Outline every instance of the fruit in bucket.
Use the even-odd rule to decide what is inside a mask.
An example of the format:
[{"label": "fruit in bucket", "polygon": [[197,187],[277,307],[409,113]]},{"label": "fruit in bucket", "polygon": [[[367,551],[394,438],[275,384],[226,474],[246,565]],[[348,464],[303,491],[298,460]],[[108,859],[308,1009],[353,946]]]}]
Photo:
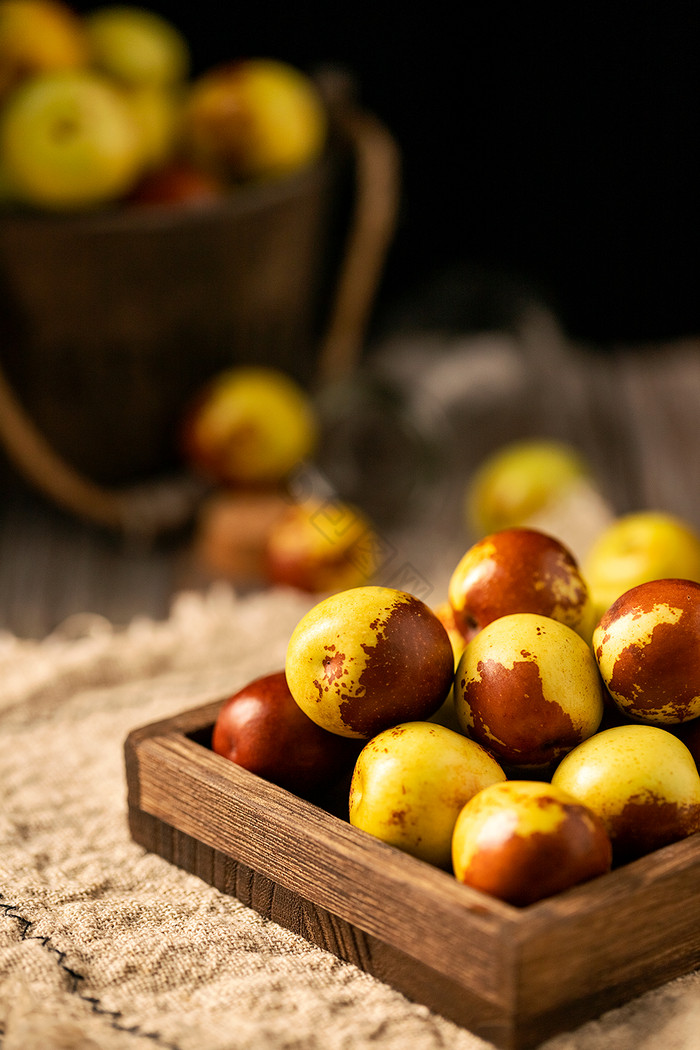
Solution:
[{"label": "fruit in bucket", "polygon": [[57,70],[84,67],[88,59],[88,45],[83,23],[68,5],[58,0],[0,0],[0,102],[23,80],[38,73]]},{"label": "fruit in bucket", "polygon": [[182,83],[188,75],[190,66],[189,44],[173,23],[150,10],[138,6],[120,5],[107,5],[85,15],[84,23],[93,66],[122,84],[132,87],[169,88]]},{"label": "fruit in bucket", "polygon": [[632,719],[659,725],[682,723],[700,717],[700,584],[690,580],[662,579],[649,581],[631,589],[619,597],[601,619],[593,634],[592,644],[602,677],[614,702],[625,716]]},{"label": "fruit in bucket", "polygon": [[222,200],[226,190],[223,184],[212,175],[181,161],[171,161],[146,172],[130,192],[127,199],[130,203],[138,205],[159,206],[205,207]]},{"label": "fruit in bucket", "polygon": [[358,745],[348,739],[327,732],[309,719],[296,704],[289,691],[283,670],[255,678],[222,703],[212,733],[212,749],[217,753],[256,774],[298,794],[309,796],[339,779],[343,773],[351,769],[357,754]]},{"label": "fruit in bucket", "polygon": [[115,5],[99,8],[84,17],[86,35],[90,51],[90,65],[119,86],[141,132],[143,147],[143,163],[146,171],[165,165],[174,160],[179,148],[181,112],[188,88],[187,78],[190,66],[189,44],[175,25],[165,18],[145,8],[125,5]]},{"label": "fruit in bucket", "polygon": [[428,722],[417,721],[397,725],[380,733],[364,746],[355,763],[349,794],[349,818],[351,824],[396,847],[437,866],[450,867],[452,834],[457,817],[463,805],[478,791],[490,784],[505,780],[505,774],[494,758],[477,743],[445,727]]},{"label": "fruit in bucket", "polygon": [[597,731],[603,716],[603,684],[590,646],[571,628],[549,617],[530,613],[505,615],[489,624],[468,643],[457,667],[454,689],[455,712],[462,731],[492,751],[498,760],[509,768],[546,768]]},{"label": "fruit in bucket", "polygon": [[399,722],[428,720],[440,707],[451,689],[454,667],[453,651],[447,632],[432,610],[424,602],[409,593],[382,586],[364,586],[341,591],[322,600],[300,619],[292,633],[287,648],[285,668],[292,696],[309,717],[328,730],[345,736],[368,739]]},{"label": "fruit in bucket", "polygon": [[605,824],[612,841],[616,862],[625,862],[681,839],[700,830],[700,776],[691,753],[684,743],[669,731],[656,726],[635,724],[616,726],[598,733],[565,756],[552,776],[552,783],[571,794],[597,813]]},{"label": "fruit in bucket", "polygon": [[700,581],[700,536],[683,518],[664,512],[647,510],[627,514],[613,520],[595,540],[583,562],[584,574],[588,582],[599,619],[618,597],[631,588],[654,579],[679,578]]},{"label": "fruit in bucket", "polygon": [[136,123],[116,88],[101,76],[85,70],[45,73],[27,80],[17,88],[6,102],[0,117],[0,147],[5,175],[16,198],[27,204],[54,210],[68,210],[98,206],[122,194],[130,187],[140,170],[142,158],[141,141]]},{"label": "fruit in bucket", "polygon": [[195,397],[186,411],[182,427],[182,447],[185,460],[197,471],[214,482],[235,485],[267,485],[279,483],[314,450],[317,440],[318,424],[311,397],[290,377],[277,369],[259,366],[239,366],[224,371],[213,378]]},{"label": "fruit in bucket", "polygon": [[185,154],[195,164],[223,178],[234,181],[265,178],[291,173],[313,161],[320,153],[326,141],[327,119],[323,100],[310,78],[287,63],[268,59],[245,59],[212,69],[199,77],[193,84],[184,108],[182,136]]},{"label": "fruit in bucket", "polygon": [[612,846],[604,824],[597,814],[559,786],[545,782],[511,780],[486,787],[467,802],[457,817],[452,840],[453,870],[458,881],[516,906],[526,906],[608,872],[612,863]]},{"label": "fruit in bucket", "polygon": [[592,608],[587,585],[572,554],[559,540],[539,530],[517,527],[498,531],[478,541],[461,557],[449,580],[448,597],[456,626],[466,641],[492,621],[506,614],[528,612],[549,616],[569,626],[588,639],[593,629]]},{"label": "fruit in bucket", "polygon": [[173,91],[147,86],[138,88],[122,88],[121,94],[136,124],[141,140],[142,166],[145,173],[158,172],[172,163],[177,151],[181,100]]},{"label": "fruit in bucket", "polygon": [[[266,58],[234,60],[191,80],[189,43],[172,21],[142,6],[112,4],[80,16],[59,0],[0,0],[0,115],[10,128],[0,146],[0,201],[50,211],[80,210],[102,204],[157,202],[175,204],[209,201],[247,181],[283,177],[315,160],[327,140],[327,115],[324,101],[311,78],[287,63]],[[61,102],[67,89],[43,78],[61,72],[100,82],[120,97],[120,106],[130,114],[131,131],[118,134],[114,127],[116,119],[101,102],[73,103],[79,112],[71,116]],[[123,140],[138,133],[141,154],[125,164]],[[160,187],[141,188],[140,179],[168,168]],[[35,113],[41,105],[53,113],[61,109],[60,124]],[[37,121],[50,124],[51,132],[34,131]],[[90,130],[95,122],[103,128],[100,134]]]}]

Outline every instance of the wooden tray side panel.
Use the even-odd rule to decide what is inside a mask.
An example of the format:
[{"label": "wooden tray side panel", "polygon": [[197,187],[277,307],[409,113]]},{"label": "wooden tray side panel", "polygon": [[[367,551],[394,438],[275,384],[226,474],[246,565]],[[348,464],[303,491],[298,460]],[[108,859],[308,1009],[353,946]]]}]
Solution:
[{"label": "wooden tray side panel", "polygon": [[[523,1025],[541,1025],[544,1015],[551,1016],[555,1025],[573,1025],[700,967],[700,837],[694,836],[637,861],[573,892],[543,902],[532,912],[528,935],[521,943],[518,968],[521,975],[519,1012]],[[589,902],[584,909],[579,905],[584,896]]]},{"label": "wooden tray side panel", "polygon": [[512,995],[510,956],[515,937],[504,935],[511,923],[520,922],[518,911],[469,892],[448,875],[367,836],[327,812],[268,783],[176,734],[140,738],[132,749],[130,780],[139,783],[132,805],[224,853],[340,917],[460,982],[467,976],[480,996],[505,1004]]},{"label": "wooden tray side panel", "polygon": [[218,850],[205,845],[188,835],[141,811],[129,808],[130,828],[135,841],[223,892],[235,897],[245,905],[334,955],[354,965],[403,994],[412,1001],[420,1003],[505,1050],[528,1050],[541,1038],[538,1032],[533,1043],[525,1043],[514,1027],[510,1012],[475,994],[462,983],[449,979],[428,966],[298,895]]}]

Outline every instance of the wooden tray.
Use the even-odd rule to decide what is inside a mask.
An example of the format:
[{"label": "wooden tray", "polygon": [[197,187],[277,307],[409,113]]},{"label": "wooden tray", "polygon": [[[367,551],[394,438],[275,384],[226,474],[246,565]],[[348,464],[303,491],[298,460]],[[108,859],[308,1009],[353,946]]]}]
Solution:
[{"label": "wooden tray", "polygon": [[656,852],[585,885],[520,910],[461,885],[449,874],[405,854],[352,827],[344,816],[346,797],[343,785],[334,804],[318,805],[278,788],[210,751],[209,742],[220,700],[131,732],[125,746],[130,831],[135,841],[283,925],[506,1050],[524,1050],[700,965],[700,834]]}]

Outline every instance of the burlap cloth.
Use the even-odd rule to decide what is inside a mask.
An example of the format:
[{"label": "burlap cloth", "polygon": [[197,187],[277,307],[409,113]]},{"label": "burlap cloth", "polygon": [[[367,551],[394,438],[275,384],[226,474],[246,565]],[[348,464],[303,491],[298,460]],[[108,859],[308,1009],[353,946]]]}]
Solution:
[{"label": "burlap cloth", "polygon": [[[0,1044],[4,1050],[175,1048],[179,1050],[217,1050],[247,1048],[367,1048],[483,1050],[487,1044],[280,927],[131,842],[127,828],[123,742],[130,729],[228,693],[256,675],[282,666],[288,635],[308,603],[289,593],[240,598],[220,587],[205,595],[181,594],[166,622],[137,621],[118,631],[97,618],[75,618],[53,636],[38,643],[0,635]],[[548,1050],[678,1050],[700,1046],[700,979],[694,973],[547,1044]]]}]

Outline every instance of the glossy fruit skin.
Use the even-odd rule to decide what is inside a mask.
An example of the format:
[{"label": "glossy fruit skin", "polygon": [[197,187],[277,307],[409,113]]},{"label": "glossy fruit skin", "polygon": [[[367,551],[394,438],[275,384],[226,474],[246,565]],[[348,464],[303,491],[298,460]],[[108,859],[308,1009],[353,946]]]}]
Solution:
[{"label": "glossy fruit skin", "polygon": [[559,540],[537,529],[514,527],[491,534],[470,547],[454,569],[448,587],[448,597],[457,627],[467,641],[492,621],[504,615],[526,612],[549,616],[569,626],[587,638],[592,630],[592,610],[587,585],[572,554]]},{"label": "glossy fruit skin", "polygon": [[623,863],[690,835],[700,829],[700,778],[691,752],[674,734],[657,726],[629,724],[610,728],[595,735],[565,756],[552,776],[552,783],[567,791],[597,813],[605,825],[611,838],[616,862]]},{"label": "glossy fruit skin", "polygon": [[537,769],[550,765],[597,730],[603,715],[603,686],[590,646],[572,629],[551,618],[529,613],[503,616],[485,627],[465,648],[456,671],[454,691],[456,715],[463,731],[493,752],[497,759],[508,767]]},{"label": "glossy fruit skin", "polygon": [[589,467],[577,450],[568,444],[546,439],[529,439],[505,445],[487,458],[472,479],[467,489],[465,511],[467,521],[478,537],[521,524],[548,505],[573,483],[589,476]]},{"label": "glossy fruit skin", "polygon": [[700,717],[700,584],[688,580],[666,579],[650,581],[631,589],[617,599],[604,615],[593,633],[593,649],[604,681],[614,701],[626,717],[658,725],[671,725]]},{"label": "glossy fruit skin", "polygon": [[307,718],[294,701],[289,691],[283,670],[256,679],[222,702],[212,733],[212,749],[218,754],[262,777],[299,795],[310,796],[331,784],[352,768],[358,747],[346,739],[327,732]]},{"label": "glossy fruit skin", "polygon": [[327,593],[367,584],[374,573],[378,538],[366,517],[357,509],[340,501],[322,500],[309,500],[298,503],[290,500],[283,515],[272,525],[265,544],[265,575],[270,582],[282,586],[288,586],[311,593]]},{"label": "glossy fruit skin", "polygon": [[57,211],[92,207],[116,199],[128,191],[140,173],[141,157],[140,135],[126,104],[114,87],[100,76],[83,70],[44,73],[24,82],[12,95],[4,107],[0,124],[0,147],[5,169],[16,197],[26,204]]},{"label": "glossy fruit skin", "polygon": [[651,510],[627,514],[613,520],[594,541],[583,562],[583,568],[596,609],[597,619],[625,592],[640,584],[654,579],[679,578],[700,581],[700,535],[684,520],[674,515]]},{"label": "glossy fruit skin", "polygon": [[352,777],[349,798],[349,818],[351,824],[388,843],[434,865],[448,869],[451,863],[451,844],[454,825],[462,806],[478,791],[490,784],[505,780],[505,773],[493,757],[477,743],[443,726],[418,721],[400,724],[381,732],[364,746],[357,759]]},{"label": "glossy fruit skin", "polygon": [[318,602],[296,625],[289,640],[285,668],[291,693],[308,716],[329,731],[365,740],[400,722],[428,720],[439,708],[449,693],[453,679],[454,663],[452,647],[445,628],[425,602],[406,592],[379,586],[363,586],[339,592]]},{"label": "glossy fruit skin", "polygon": [[562,789],[546,782],[509,780],[483,789],[464,806],[457,819],[453,835],[452,852],[453,870],[458,881],[516,906],[526,906],[608,872],[612,863],[612,846],[604,825],[598,816]]}]

